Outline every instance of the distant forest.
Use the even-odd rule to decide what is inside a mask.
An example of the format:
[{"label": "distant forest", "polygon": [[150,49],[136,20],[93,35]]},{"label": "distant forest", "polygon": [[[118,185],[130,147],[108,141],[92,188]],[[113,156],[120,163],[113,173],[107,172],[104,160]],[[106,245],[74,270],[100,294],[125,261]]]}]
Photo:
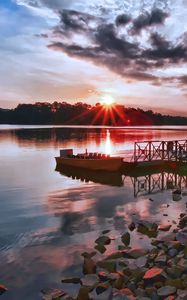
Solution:
[{"label": "distant forest", "polygon": [[65,102],[44,103],[38,102],[34,104],[20,104],[14,109],[0,109],[0,124],[19,124],[54,125],[98,125],[121,126],[150,125],[187,125],[187,117],[164,115],[159,113],[155,113],[151,110],[145,111],[139,108],[128,108],[122,105],[115,105],[108,107],[99,103],[93,106],[80,102],[73,105]]}]

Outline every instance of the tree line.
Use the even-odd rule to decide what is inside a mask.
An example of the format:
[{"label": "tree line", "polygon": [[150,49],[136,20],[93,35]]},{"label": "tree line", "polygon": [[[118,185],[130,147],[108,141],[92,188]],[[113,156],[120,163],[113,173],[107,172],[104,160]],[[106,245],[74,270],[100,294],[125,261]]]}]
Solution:
[{"label": "tree line", "polygon": [[0,109],[0,124],[26,124],[30,125],[34,124],[39,125],[97,125],[120,126],[156,125],[187,125],[187,117],[164,115],[159,113],[155,113],[151,110],[146,111],[139,108],[131,108],[120,105],[115,105],[108,107],[99,103],[92,105],[80,102],[74,104],[70,104],[66,102],[55,102],[51,103],[45,102],[37,102],[34,104],[20,104],[14,109]]}]

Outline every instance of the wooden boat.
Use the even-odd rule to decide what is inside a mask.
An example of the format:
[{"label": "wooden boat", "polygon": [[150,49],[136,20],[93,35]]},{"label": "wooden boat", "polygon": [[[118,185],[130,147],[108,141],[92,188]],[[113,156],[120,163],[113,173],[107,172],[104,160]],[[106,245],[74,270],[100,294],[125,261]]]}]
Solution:
[{"label": "wooden boat", "polygon": [[123,164],[123,158],[119,157],[111,157],[111,156],[99,153],[86,153],[88,152],[81,154],[73,155],[73,150],[71,149],[62,149],[64,150],[60,150],[60,155],[59,157],[55,157],[57,165],[57,166],[62,165],[76,167],[92,170],[96,170],[97,171],[101,170],[106,171],[119,171]]}]

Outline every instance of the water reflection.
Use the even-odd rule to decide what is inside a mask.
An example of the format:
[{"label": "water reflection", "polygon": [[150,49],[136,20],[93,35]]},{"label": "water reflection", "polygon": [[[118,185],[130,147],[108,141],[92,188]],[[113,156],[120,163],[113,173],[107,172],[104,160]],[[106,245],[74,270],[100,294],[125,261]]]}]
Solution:
[{"label": "water reflection", "polygon": [[107,154],[111,154],[117,151],[132,150],[133,148],[133,143],[146,140],[156,140],[185,139],[186,137],[187,128],[183,126],[184,127],[177,127],[172,129],[154,129],[144,127],[142,128],[116,128],[118,129],[110,128],[61,128],[38,128],[24,129],[20,128],[7,130],[0,130],[0,142],[10,141],[12,143],[16,143],[20,147],[52,148],[71,147],[78,151],[88,149],[89,151],[94,152],[100,151]]},{"label": "water reflection", "polygon": [[[61,224],[59,229],[63,234],[68,235],[79,233],[83,233],[94,232],[98,230],[103,228],[103,226],[111,226],[119,229],[119,221],[120,217],[119,212],[119,208],[124,205],[124,195],[122,191],[121,192],[113,189],[113,187],[89,185],[85,182],[86,186],[80,189],[71,189],[71,191],[63,190],[55,191],[50,194],[48,198],[48,210],[61,220],[60,222]],[[123,224],[121,224],[121,229],[125,229],[125,223],[123,219]],[[126,201],[129,201],[128,196]],[[117,197],[115,196],[117,192]]]},{"label": "water reflection", "polygon": [[149,195],[157,193],[165,190],[169,190],[178,188],[180,190],[184,190],[187,186],[187,173],[185,176],[174,173],[161,172],[156,174],[142,176],[138,177],[134,177],[133,176],[132,181],[134,188],[134,197],[137,197],[143,195]]},{"label": "water reflection", "polygon": [[105,152],[104,150],[105,154],[110,155],[112,154],[112,144],[110,136],[110,132],[111,131],[107,130],[106,135],[105,150]]},{"label": "water reflection", "polygon": [[[186,128],[180,131],[174,130],[123,129],[63,128],[33,129],[0,130],[0,145],[1,149],[0,164],[1,168],[0,177],[0,269],[0,283],[8,286],[9,292],[2,297],[6,300],[15,300],[19,299],[36,300],[42,299],[38,291],[45,287],[61,287],[60,279],[64,276],[79,276],[81,262],[80,253],[93,248],[95,238],[105,229],[110,229],[112,235],[117,236],[125,231],[128,225],[132,220],[145,219],[154,220],[158,223],[167,223],[172,224],[172,220],[177,220],[179,214],[185,210],[185,204],[187,197],[183,195],[179,202],[172,201],[172,192],[171,187],[181,182],[182,190],[185,186],[184,180],[187,173],[179,173],[175,183],[175,174],[166,170],[155,170],[150,173],[108,174],[70,170],[61,170],[55,171],[55,163],[54,159],[60,148],[72,148],[80,152],[87,148],[93,152],[102,151],[117,152],[132,149],[134,141],[165,139],[182,139],[186,137]],[[141,181],[140,188],[151,185],[159,179],[161,183],[164,171],[164,190],[160,189],[150,197],[154,200],[149,201],[149,190],[142,190],[134,198],[134,180]],[[147,243],[145,238],[140,240],[138,235],[132,239],[133,245],[139,247]],[[144,185],[146,178],[152,178]],[[155,188],[159,185],[155,183]]]},{"label": "water reflection", "polygon": [[148,168],[134,168],[132,177],[132,170],[127,170],[124,175],[123,172],[117,172],[93,171],[74,167],[66,166],[57,166],[55,170],[61,174],[61,175],[66,176],[74,180],[79,180],[83,182],[89,183],[90,182],[113,186],[118,186],[120,187],[125,186],[126,181],[131,181],[134,192],[134,197],[149,195],[157,193],[166,190],[176,189],[183,190],[187,188],[187,169],[184,169],[181,173],[181,169],[176,170],[175,172],[169,171],[167,167],[165,171],[163,166],[160,171],[150,167]]},{"label": "water reflection", "polygon": [[90,170],[86,170],[84,169],[67,166],[62,166],[64,167],[58,166],[57,165],[56,170],[62,175],[64,175],[73,179],[79,180],[83,182],[92,182],[109,185],[114,186],[121,186],[123,185],[123,181],[122,174],[119,172],[96,171]]},{"label": "water reflection", "polygon": [[[57,191],[51,194],[48,199],[49,209],[51,212],[61,219],[61,225],[60,230],[67,235],[73,235],[77,233],[95,232],[99,228],[111,228],[114,230],[122,232],[126,227],[129,222],[144,219],[165,221],[164,212],[169,212],[168,223],[177,218],[177,214],[184,205],[184,197],[176,199],[171,191],[175,188],[179,188],[183,191],[187,186],[187,173],[178,174],[161,170],[149,169],[149,174],[146,174],[146,168],[141,172],[138,169],[136,176],[128,176],[121,173],[114,173],[108,181],[104,180],[102,176],[107,176],[107,174],[74,168],[65,168],[67,167],[56,170],[62,175],[62,180],[66,175],[75,181],[80,181],[84,184],[82,189],[72,189],[68,192],[63,190]],[[174,201],[182,199],[181,203],[171,205],[172,198]],[[120,188],[114,185],[113,179],[118,178],[117,183],[120,183]],[[149,200],[150,195],[154,196],[153,200]],[[163,199],[163,191],[165,192]],[[138,174],[140,172],[145,174]],[[100,175],[101,179],[99,180]]]}]

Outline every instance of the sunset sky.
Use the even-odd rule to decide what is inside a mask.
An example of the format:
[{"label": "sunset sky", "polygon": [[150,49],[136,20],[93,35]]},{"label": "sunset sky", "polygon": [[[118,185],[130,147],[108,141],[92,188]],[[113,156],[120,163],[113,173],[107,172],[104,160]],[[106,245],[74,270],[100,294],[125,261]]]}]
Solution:
[{"label": "sunset sky", "polygon": [[106,96],[114,98],[116,102],[121,104],[175,114],[187,115],[187,18],[187,0],[107,0],[103,1],[91,0],[0,0],[0,35],[1,39],[0,48],[0,108],[13,108],[19,103],[33,103],[37,101],[46,101],[50,102],[62,100],[73,103],[79,101],[94,104]]}]

